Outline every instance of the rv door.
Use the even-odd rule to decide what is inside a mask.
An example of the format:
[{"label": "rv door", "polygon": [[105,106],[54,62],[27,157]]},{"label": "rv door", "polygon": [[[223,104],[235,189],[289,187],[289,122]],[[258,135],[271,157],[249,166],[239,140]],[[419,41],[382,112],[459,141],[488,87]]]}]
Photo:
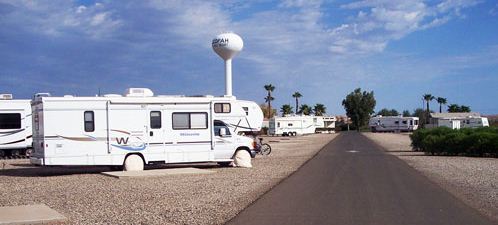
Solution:
[{"label": "rv door", "polygon": [[148,113],[146,105],[132,104],[109,104],[108,111],[108,128],[109,150],[111,154],[127,154],[131,152],[140,152],[142,153],[146,151],[148,147],[148,134],[149,128]]}]

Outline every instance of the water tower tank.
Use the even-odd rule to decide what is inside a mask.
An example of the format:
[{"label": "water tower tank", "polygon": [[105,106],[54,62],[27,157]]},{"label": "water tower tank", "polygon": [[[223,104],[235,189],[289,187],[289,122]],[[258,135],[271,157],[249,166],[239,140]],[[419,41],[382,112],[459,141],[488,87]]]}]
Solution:
[{"label": "water tower tank", "polygon": [[243,48],[243,42],[241,37],[234,33],[229,32],[227,33],[223,33],[215,37],[212,42],[212,47],[215,52],[225,61],[225,67],[226,89],[226,96],[232,96],[232,68],[231,64],[232,58],[236,56]]}]

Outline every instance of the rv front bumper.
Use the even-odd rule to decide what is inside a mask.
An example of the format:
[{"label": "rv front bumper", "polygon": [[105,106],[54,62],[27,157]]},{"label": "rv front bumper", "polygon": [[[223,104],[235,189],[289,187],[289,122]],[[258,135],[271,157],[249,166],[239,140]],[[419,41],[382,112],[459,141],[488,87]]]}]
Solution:
[{"label": "rv front bumper", "polygon": [[43,158],[30,157],[30,163],[36,165],[43,165]]}]

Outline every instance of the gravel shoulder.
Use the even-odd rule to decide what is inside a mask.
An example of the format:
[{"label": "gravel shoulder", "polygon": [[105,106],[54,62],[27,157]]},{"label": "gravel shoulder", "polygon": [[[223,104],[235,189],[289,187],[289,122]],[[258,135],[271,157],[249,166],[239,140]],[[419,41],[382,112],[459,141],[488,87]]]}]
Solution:
[{"label": "gravel shoulder", "polygon": [[446,156],[430,156],[420,152],[415,152],[411,150],[409,134],[379,133],[362,133],[375,142],[385,148],[388,153],[394,155],[403,160],[412,167],[421,172],[430,179],[469,205],[477,209],[482,213],[490,217],[493,221],[498,222],[498,159],[494,158],[456,157]]},{"label": "gravel shoulder", "polygon": [[110,169],[106,167],[35,167],[30,165],[28,159],[14,160],[0,160],[0,206],[10,206],[43,203],[66,216],[69,224],[223,224],[300,167],[304,163],[311,158],[325,145],[338,135],[334,134],[317,134],[303,137],[265,137],[265,141],[272,145],[272,153],[268,156],[257,156],[252,160],[253,168],[223,168],[211,163],[183,165],[167,165],[159,168],[190,166],[216,171],[212,174],[184,175],[176,175],[163,177],[118,179],[98,174]]}]

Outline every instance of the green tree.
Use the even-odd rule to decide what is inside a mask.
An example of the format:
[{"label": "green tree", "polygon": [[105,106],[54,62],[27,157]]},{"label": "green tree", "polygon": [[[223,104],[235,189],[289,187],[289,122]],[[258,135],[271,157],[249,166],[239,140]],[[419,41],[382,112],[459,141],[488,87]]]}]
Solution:
[{"label": "green tree", "polygon": [[[435,97],[430,94],[424,94],[423,97],[424,101],[426,101],[426,118],[429,118],[430,110],[430,103],[429,105],[430,101],[431,101],[435,99]],[[426,122],[428,123],[429,121],[427,120]]]},{"label": "green tree", "polygon": [[267,104],[264,103],[259,105],[263,113],[265,118],[270,118],[276,115],[277,115],[277,113],[275,109],[272,109],[270,114],[269,115],[270,110],[269,112]]},{"label": "green tree", "polygon": [[409,111],[410,110],[405,110],[402,112],[402,116],[405,117],[410,117],[411,115]]},{"label": "green tree", "polygon": [[297,114],[299,104],[298,103],[298,99],[303,96],[302,95],[300,92],[296,92],[291,96],[295,98],[296,106],[296,111],[295,113]]},{"label": "green tree", "polygon": [[398,116],[399,114],[399,112],[397,110],[393,109],[390,110],[386,108],[384,108],[380,110],[377,114],[377,115],[386,116]]},{"label": "green tree", "polygon": [[447,99],[442,97],[437,97],[436,100],[438,102],[439,106],[439,113],[442,113],[442,105],[448,104],[447,103]]},{"label": "green tree", "polygon": [[461,106],[457,104],[451,104],[449,105],[448,106],[448,112],[471,112],[471,110],[469,106],[461,105]]},{"label": "green tree", "polygon": [[293,109],[292,106],[289,105],[289,104],[285,104],[281,107],[280,111],[282,114],[282,116],[290,114],[292,114],[293,110],[292,112]]},{"label": "green tree", "polygon": [[346,111],[347,116],[351,118],[353,124],[359,132],[361,126],[363,126],[367,123],[369,119],[371,114],[374,113],[374,109],[376,104],[376,101],[374,97],[374,93],[372,90],[371,92],[361,91],[361,88],[358,88],[346,96],[342,103]]},{"label": "green tree", "polygon": [[[272,84],[268,84],[264,86],[264,87],[267,92],[267,96],[265,98],[265,102],[268,103],[267,111],[267,115],[271,116],[270,115],[272,114],[271,101],[275,100],[274,99],[272,96],[272,92],[276,89],[275,88]],[[271,117],[266,117],[269,118]]]},{"label": "green tree", "polygon": [[306,104],[302,104],[304,105],[301,105],[299,109],[299,113],[303,115],[310,115],[312,110],[311,107]]},{"label": "green tree", "polygon": [[326,107],[322,104],[317,103],[313,108],[313,111],[316,116],[323,116],[326,112]]}]

